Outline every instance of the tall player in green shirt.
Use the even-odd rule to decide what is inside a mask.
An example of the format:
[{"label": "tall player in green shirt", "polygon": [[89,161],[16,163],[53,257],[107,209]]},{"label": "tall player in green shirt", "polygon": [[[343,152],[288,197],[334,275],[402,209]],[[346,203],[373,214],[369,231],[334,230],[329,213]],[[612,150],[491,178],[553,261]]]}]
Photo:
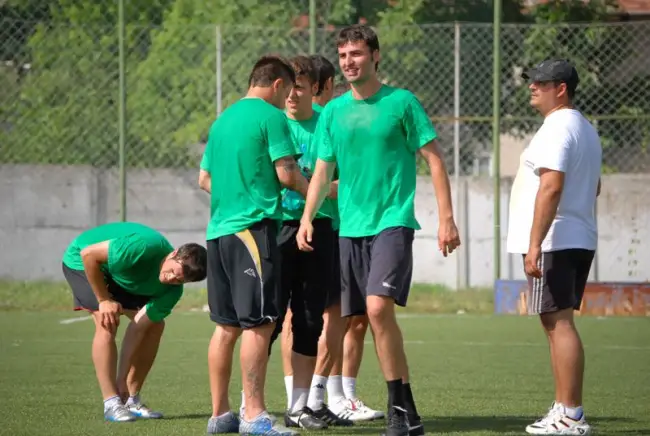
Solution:
[{"label": "tall player in green shirt", "polygon": [[[271,336],[281,313],[280,254],[277,243],[277,235],[282,219],[281,191],[284,186],[306,196],[308,182],[301,173],[295,159],[302,155],[292,140],[284,112],[285,102],[295,83],[295,74],[291,65],[282,57],[266,56],[256,62],[250,75],[247,95],[226,109],[212,125],[202,162],[199,180],[200,186],[211,194],[211,216],[207,231],[208,269],[207,279],[210,316],[216,326],[208,351],[209,371],[213,413],[208,422],[208,434],[238,432],[249,435],[283,436],[297,433],[278,424],[266,411],[264,389]],[[239,418],[231,410],[228,398],[228,391],[235,345],[240,335],[242,339],[240,351],[245,406]]]},{"label": "tall player in green shirt", "polygon": [[378,37],[371,28],[359,24],[341,30],[337,43],[341,70],[351,85],[351,91],[329,103],[322,112],[317,131],[319,158],[309,187],[304,213],[297,237],[300,248],[311,252],[314,228],[311,223],[328,190],[336,163],[339,171],[340,250],[342,283],[342,316],[367,314],[374,333],[375,344],[388,390],[388,420],[385,436],[424,435],[424,429],[413,399],[401,332],[395,316],[395,305],[406,306],[412,274],[412,245],[415,231],[420,228],[413,211],[416,183],[416,155],[422,156],[430,168],[438,205],[439,219],[439,248],[444,256],[453,251],[460,243],[453,215],[449,182],[445,166],[436,140],[437,134],[418,99],[409,91],[384,85],[378,80],[377,72],[380,56]]},{"label": "tall player in green shirt", "polygon": [[[190,243],[175,249],[161,233],[145,225],[127,222],[117,222],[99,226],[81,233],[66,249],[63,259],[63,273],[72,290],[75,310],[88,310],[95,321],[95,333],[92,346],[92,356],[98,380],[104,400],[104,415],[106,420],[118,422],[132,421],[138,418],[161,418],[161,414],[151,410],[140,401],[139,392],[155,359],[164,327],[164,320],[171,312],[183,293],[183,283],[200,281],[206,278],[207,253],[205,247]],[[123,340],[119,366],[115,338],[122,313],[131,319]]]}]

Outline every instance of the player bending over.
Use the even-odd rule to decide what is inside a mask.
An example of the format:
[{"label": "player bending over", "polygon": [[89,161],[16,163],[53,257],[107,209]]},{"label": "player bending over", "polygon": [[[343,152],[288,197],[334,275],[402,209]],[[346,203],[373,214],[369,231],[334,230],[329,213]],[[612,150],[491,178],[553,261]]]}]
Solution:
[{"label": "player bending over", "polygon": [[[226,109],[211,127],[199,177],[199,185],[211,195],[211,217],[207,230],[208,270],[207,280],[210,317],[216,324],[208,352],[209,370],[213,412],[208,424],[208,434],[235,433],[250,435],[282,436],[298,434],[281,425],[266,411],[264,390],[271,337],[281,312],[280,254],[277,243],[278,228],[282,218],[281,191],[284,186],[306,196],[308,182],[300,172],[295,160],[301,154],[292,139],[283,109],[295,82],[294,68],[282,57],[266,56],[256,62],[250,75],[247,95]],[[235,344],[241,335],[240,357],[245,406],[239,418],[231,411],[228,393]]]},{"label": "player bending over", "polygon": [[[204,280],[206,276],[206,248],[192,243],[174,249],[165,237],[157,231],[142,224],[127,222],[117,222],[99,226],[80,234],[68,247],[63,258],[63,273],[72,290],[75,310],[91,311],[95,326],[95,333],[92,345],[92,357],[97,377],[104,401],[104,416],[106,420],[118,422],[133,421],[137,418],[161,418],[162,414],[152,411],[141,401],[140,392],[155,359],[165,325],[164,321],[182,296],[184,283]],[[123,339],[119,363],[115,340],[122,313],[131,319]]]},{"label": "player bending over", "polygon": [[351,85],[352,91],[330,102],[322,112],[317,131],[318,159],[309,188],[304,211],[297,237],[300,249],[313,251],[314,229],[312,222],[328,191],[336,163],[339,171],[340,250],[342,285],[342,316],[367,314],[372,328],[376,350],[388,390],[388,420],[385,434],[389,436],[424,435],[424,429],[413,398],[402,336],[395,314],[395,305],[406,306],[412,273],[412,245],[415,231],[420,228],[413,211],[416,183],[416,156],[421,154],[430,168],[438,205],[439,219],[439,247],[444,256],[453,251],[460,243],[453,215],[448,175],[436,140],[437,134],[420,102],[410,91],[381,84],[377,76],[380,54],[378,36],[367,26],[356,25],[341,30],[337,43],[341,70]]}]

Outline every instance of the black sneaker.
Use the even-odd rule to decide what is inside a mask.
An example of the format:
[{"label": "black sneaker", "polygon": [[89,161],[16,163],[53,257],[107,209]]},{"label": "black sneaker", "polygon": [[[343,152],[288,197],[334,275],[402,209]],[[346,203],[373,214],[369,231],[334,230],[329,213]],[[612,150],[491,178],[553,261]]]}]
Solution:
[{"label": "black sneaker", "polygon": [[328,425],[323,421],[315,416],[314,412],[309,407],[305,407],[297,412],[286,411],[284,418],[286,427],[297,427],[309,430],[320,430],[327,429]]},{"label": "black sneaker", "polygon": [[413,416],[408,418],[409,432],[409,436],[424,436],[425,434],[424,427],[420,416]]},{"label": "black sneaker", "polygon": [[319,419],[324,422],[329,426],[353,426],[354,422],[348,419],[342,418],[333,413],[327,406],[328,405],[324,404],[319,410],[313,411],[313,416]]},{"label": "black sneaker", "polygon": [[409,436],[409,425],[406,412],[401,409],[393,408],[388,411],[387,426],[385,431],[381,436]]}]

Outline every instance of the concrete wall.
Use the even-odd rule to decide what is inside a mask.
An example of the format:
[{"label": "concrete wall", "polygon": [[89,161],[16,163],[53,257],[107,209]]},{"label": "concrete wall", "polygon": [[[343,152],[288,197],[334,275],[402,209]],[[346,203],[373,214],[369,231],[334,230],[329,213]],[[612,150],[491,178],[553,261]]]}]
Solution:
[{"label": "concrete wall", "polygon": [[[27,166],[0,166],[0,278],[24,280],[61,279],[60,264],[62,254],[69,242],[84,229],[119,218],[119,184],[116,170],[101,170],[83,167]],[[489,179],[461,179],[458,194],[454,185],[453,193],[457,218],[463,244],[461,250],[446,259],[437,250],[437,221],[436,204],[430,180],[424,177],[419,180],[416,200],[417,216],[423,228],[416,235],[414,281],[446,284],[451,287],[493,286],[493,182]],[[596,265],[592,270],[592,278],[601,281],[650,281],[650,175],[612,175],[603,177],[603,192],[598,205],[600,244]],[[128,174],[128,219],[145,223],[158,228],[175,244],[191,241],[204,241],[204,232],[209,213],[208,196],[197,188],[197,171],[146,170],[131,170]],[[505,254],[508,203],[511,181],[505,178],[501,183],[502,279],[523,279],[520,258]]]}]

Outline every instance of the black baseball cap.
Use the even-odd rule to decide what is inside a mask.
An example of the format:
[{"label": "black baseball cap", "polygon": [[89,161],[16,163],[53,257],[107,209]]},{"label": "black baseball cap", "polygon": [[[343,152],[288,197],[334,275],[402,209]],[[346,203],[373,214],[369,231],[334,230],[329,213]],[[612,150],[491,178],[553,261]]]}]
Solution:
[{"label": "black baseball cap", "polygon": [[570,61],[563,59],[548,59],[543,61],[534,67],[523,72],[522,76],[525,80],[529,80],[533,82],[548,82],[553,81],[566,83],[568,87],[575,89],[580,81],[577,70]]}]

